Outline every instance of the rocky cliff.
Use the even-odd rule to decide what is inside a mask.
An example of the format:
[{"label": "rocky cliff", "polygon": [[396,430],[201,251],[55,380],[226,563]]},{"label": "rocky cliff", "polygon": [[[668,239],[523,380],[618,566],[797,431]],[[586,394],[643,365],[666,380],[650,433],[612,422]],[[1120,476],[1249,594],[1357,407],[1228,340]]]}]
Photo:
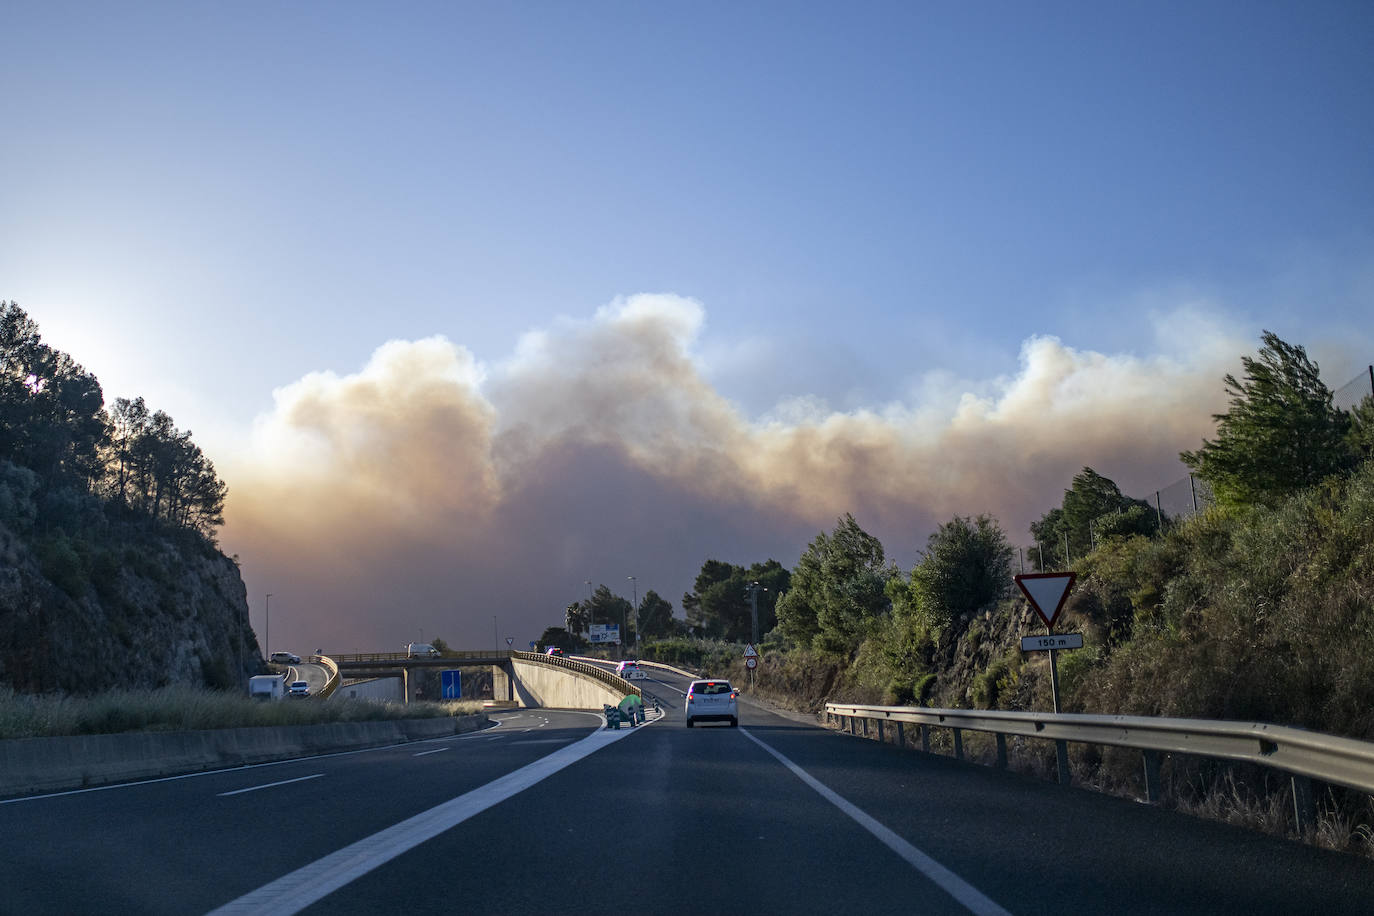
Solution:
[{"label": "rocky cliff", "polygon": [[136,524],[112,524],[72,537],[61,531],[24,537],[0,523],[0,683],[21,692],[91,693],[116,687],[142,688],[176,684],[238,689],[262,664],[259,646],[249,624],[246,591],[236,564],[199,536]]}]

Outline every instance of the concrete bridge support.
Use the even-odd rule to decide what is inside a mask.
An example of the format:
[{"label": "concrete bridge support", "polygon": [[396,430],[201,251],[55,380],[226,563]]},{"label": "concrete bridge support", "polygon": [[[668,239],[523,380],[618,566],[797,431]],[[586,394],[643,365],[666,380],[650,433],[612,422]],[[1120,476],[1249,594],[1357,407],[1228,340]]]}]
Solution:
[{"label": "concrete bridge support", "polygon": [[510,672],[506,666],[494,665],[492,669],[493,681],[493,701],[511,701],[517,699]]},{"label": "concrete bridge support", "polygon": [[403,701],[407,705],[418,700],[417,696],[420,680],[413,669],[407,667],[402,669]]}]

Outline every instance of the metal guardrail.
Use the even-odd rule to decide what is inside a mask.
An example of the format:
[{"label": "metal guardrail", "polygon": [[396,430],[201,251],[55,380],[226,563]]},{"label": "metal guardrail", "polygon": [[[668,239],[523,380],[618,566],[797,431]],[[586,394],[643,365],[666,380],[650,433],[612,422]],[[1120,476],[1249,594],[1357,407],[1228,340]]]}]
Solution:
[{"label": "metal guardrail", "polygon": [[564,657],[513,650],[510,657],[530,662],[565,668],[593,678],[603,683],[622,696],[637,695],[642,697],[641,692],[628,681],[615,674],[588,663]]},{"label": "metal guardrail", "polygon": [[[636,659],[637,663],[642,667],[651,667],[665,670],[690,679],[696,679],[701,675],[669,665],[643,659]],[[615,662],[608,660],[582,656],[570,656],[572,660],[591,663],[608,664],[614,664]]]},{"label": "metal guardrail", "polygon": [[1161,753],[1182,753],[1254,763],[1291,774],[1295,816],[1301,831],[1316,824],[1315,798],[1310,781],[1314,779],[1374,794],[1374,743],[1270,724],[1145,717],[871,706],[825,703],[827,723],[836,720],[853,734],[859,721],[866,736],[869,722],[877,720],[878,740],[884,740],[884,722],[897,724],[896,740],[905,745],[904,724],[919,725],[922,750],[929,752],[929,728],[938,727],[953,729],[955,756],[963,759],[961,730],[991,733],[997,738],[997,765],[1004,768],[1007,762],[1005,736],[1011,735],[1056,741],[1060,783],[1069,782],[1065,743],[1070,742],[1137,748],[1144,754],[1144,772],[1147,800],[1158,803],[1160,796],[1159,763]]},{"label": "metal guardrail", "polygon": [[411,656],[405,652],[383,653],[372,653],[332,654],[328,656],[337,662],[347,663],[366,662],[386,662],[414,660],[418,661],[451,659],[456,660],[479,659],[505,659],[513,657],[514,653],[510,650],[490,650],[486,651],[476,650],[444,650],[437,656]]},{"label": "metal guardrail", "polygon": [[317,694],[318,699],[325,699],[329,697],[338,689],[342,681],[337,663],[332,658],[322,655],[310,656],[311,663],[322,665],[330,674],[325,684]]}]

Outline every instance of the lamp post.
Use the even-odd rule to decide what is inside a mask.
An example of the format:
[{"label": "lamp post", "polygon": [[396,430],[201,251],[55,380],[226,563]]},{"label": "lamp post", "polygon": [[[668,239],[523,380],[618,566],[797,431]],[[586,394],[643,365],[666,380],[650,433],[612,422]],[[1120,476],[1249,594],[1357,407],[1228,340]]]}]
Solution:
[{"label": "lamp post", "polygon": [[767,588],[762,586],[759,582],[755,581],[746,587],[745,591],[751,602],[752,634],[752,644],[756,647],[759,640],[757,599],[759,591],[767,591]]},{"label": "lamp post", "polygon": [[636,657],[638,657],[640,652],[639,626],[638,615],[637,588],[637,580],[635,576],[631,575],[626,578],[632,582],[632,594],[634,598],[632,605],[632,610],[636,617],[635,650]]},{"label": "lamp post", "polygon": [[270,603],[271,593],[266,593],[266,614],[265,637],[265,651],[270,660]]},{"label": "lamp post", "polygon": [[583,580],[588,587],[589,597],[587,608],[587,633],[590,634],[590,627],[594,622],[593,598],[592,589],[592,584],[591,580]]}]

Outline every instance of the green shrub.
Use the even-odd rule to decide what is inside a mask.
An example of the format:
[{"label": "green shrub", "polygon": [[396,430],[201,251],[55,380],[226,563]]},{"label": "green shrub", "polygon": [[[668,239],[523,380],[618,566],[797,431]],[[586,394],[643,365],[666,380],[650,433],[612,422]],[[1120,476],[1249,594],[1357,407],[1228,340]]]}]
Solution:
[{"label": "green shrub", "polygon": [[88,571],[73,541],[60,531],[40,541],[37,553],[41,572],[46,578],[73,598],[79,598],[85,594],[89,584]]}]

